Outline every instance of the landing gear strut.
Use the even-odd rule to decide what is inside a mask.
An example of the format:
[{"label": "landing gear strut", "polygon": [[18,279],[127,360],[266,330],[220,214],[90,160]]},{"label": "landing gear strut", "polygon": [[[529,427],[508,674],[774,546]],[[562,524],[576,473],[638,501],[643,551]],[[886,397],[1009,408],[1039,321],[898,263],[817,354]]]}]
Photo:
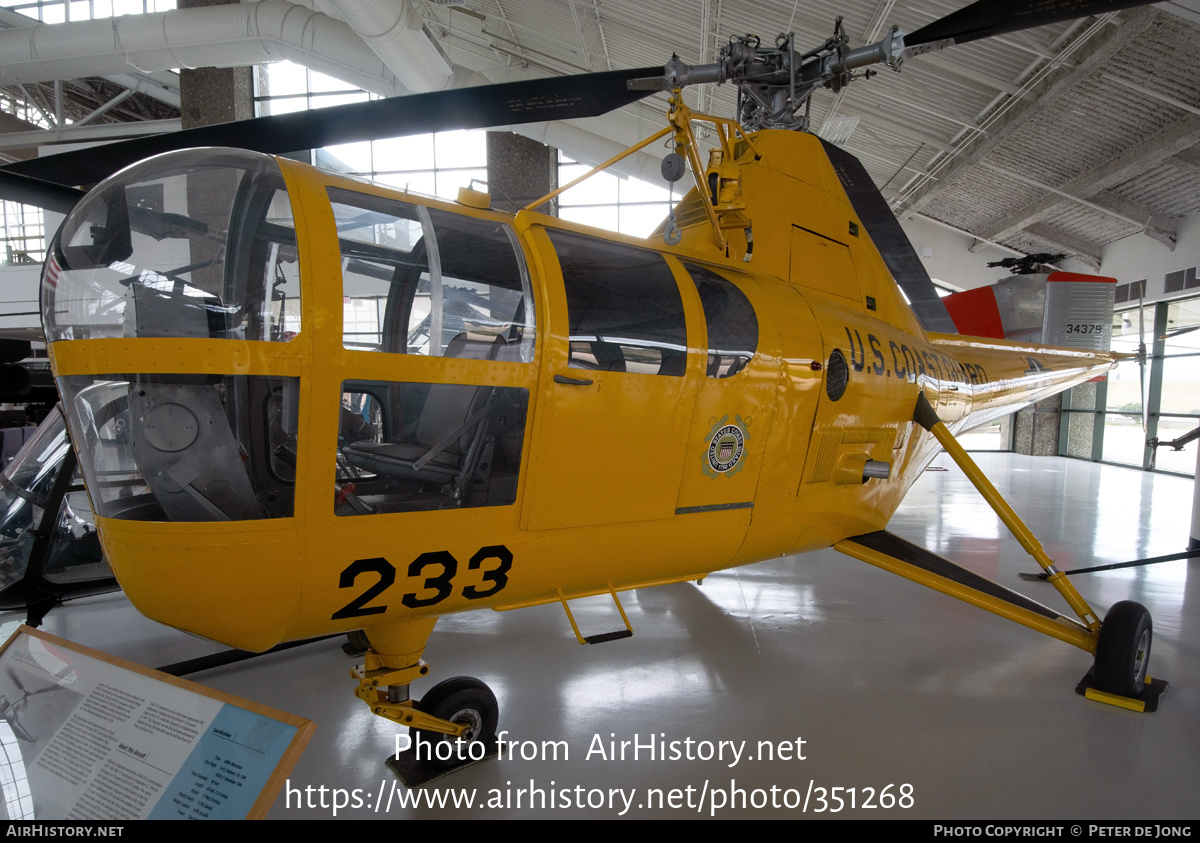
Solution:
[{"label": "landing gear strut", "polygon": [[1148,609],[1133,601],[1123,601],[1113,605],[1102,624],[1092,609],[1046,553],[1039,542],[948,430],[922,392],[918,398],[913,420],[929,431],[958,465],[1027,552],[1036,560],[1045,573],[1045,580],[1055,586],[1079,619],[1075,622],[994,584],[980,584],[970,572],[961,571],[935,557],[933,563],[920,552],[905,550],[898,539],[882,532],[839,542],[836,546],[855,557],[882,566],[1074,645],[1094,654],[1094,668],[1076,690],[1092,699],[1140,711],[1153,711],[1167,682],[1148,679],[1148,667],[1153,627]]},{"label": "landing gear strut", "polygon": [[358,682],[356,693],[377,715],[409,727],[410,747],[403,751],[398,739],[396,756],[386,763],[410,786],[422,783],[445,771],[473,761],[481,760],[495,751],[498,705],[494,694],[482,681],[469,677],[454,677],[435,685],[418,701],[410,698],[410,683],[427,675],[429,667],[420,657],[435,620],[422,620],[373,628],[370,633],[370,647],[364,655],[364,663],[350,672]]}]

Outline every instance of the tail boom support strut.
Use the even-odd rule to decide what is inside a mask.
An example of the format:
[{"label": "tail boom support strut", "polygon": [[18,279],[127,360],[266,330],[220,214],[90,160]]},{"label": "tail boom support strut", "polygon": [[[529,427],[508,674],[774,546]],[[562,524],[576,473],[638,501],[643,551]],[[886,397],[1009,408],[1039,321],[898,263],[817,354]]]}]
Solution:
[{"label": "tail boom support strut", "polygon": [[[1101,624],[1098,617],[1064,573],[1059,571],[1038,540],[941,421],[923,393],[918,396],[914,420],[932,434],[947,453],[961,469],[1021,545],[1035,560],[1047,575],[1047,579],[1059,592],[1095,639],[1099,632]],[[1091,648],[1084,647],[1094,653],[1094,642]]]}]

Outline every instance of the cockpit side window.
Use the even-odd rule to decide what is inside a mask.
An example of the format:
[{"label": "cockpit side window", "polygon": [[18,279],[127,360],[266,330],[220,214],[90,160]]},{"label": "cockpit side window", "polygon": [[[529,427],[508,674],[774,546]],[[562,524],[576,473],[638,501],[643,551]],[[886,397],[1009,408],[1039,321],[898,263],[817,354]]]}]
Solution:
[{"label": "cockpit side window", "polygon": [[532,360],[534,333],[533,304],[529,279],[512,230],[505,224],[456,215],[431,208],[429,212],[437,239],[441,270],[442,302],[440,308],[441,334],[433,330],[432,323],[439,310],[434,296],[430,297],[427,320],[417,321],[417,308],[410,317],[410,335],[438,336],[442,354],[454,338],[465,333],[479,340],[508,344],[517,352],[506,359],[528,362]]},{"label": "cockpit side window", "polygon": [[708,357],[706,373],[709,378],[726,378],[735,375],[744,369],[755,353],[758,341],[758,321],[751,303],[742,291],[731,282],[714,272],[701,266],[684,263],[685,268],[694,281],[701,300],[708,330]]},{"label": "cockpit side window", "polygon": [[452,341],[463,334],[490,341],[499,338],[514,348],[513,361],[532,361],[534,331],[532,295],[527,273],[511,229],[503,223],[463,216],[408,203],[331,187],[329,193],[337,224],[343,271],[344,346],[349,349],[415,354],[437,357],[447,356]]},{"label": "cockpit side window", "polygon": [[686,367],[687,336],[682,301],[676,281],[664,258],[654,252],[575,233],[549,229],[548,233],[560,261],[567,296],[570,346],[569,367],[682,377]]}]

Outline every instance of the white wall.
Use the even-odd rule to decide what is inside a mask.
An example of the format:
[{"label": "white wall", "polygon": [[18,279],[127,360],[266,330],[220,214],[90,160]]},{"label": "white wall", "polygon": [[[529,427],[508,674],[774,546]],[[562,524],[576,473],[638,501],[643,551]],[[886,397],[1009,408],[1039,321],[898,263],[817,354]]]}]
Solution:
[{"label": "white wall", "polygon": [[974,238],[956,232],[922,218],[908,215],[901,215],[900,222],[931,278],[941,281],[960,289],[972,289],[989,285],[1012,274],[1010,270],[1001,267],[987,268],[986,263],[1013,257],[1016,253],[989,246],[976,253],[969,252],[969,246],[974,242]]},{"label": "white wall", "polygon": [[[1069,258],[1060,265],[1064,270],[1086,274],[1097,274],[1116,278],[1120,284],[1147,279],[1147,303],[1168,297],[1163,292],[1165,274],[1200,265],[1200,213],[1180,220],[1178,226],[1178,241],[1173,251],[1157,241],[1139,233],[1107,245],[1101,251],[1101,266],[1098,272],[1079,261]],[[985,263],[1011,257],[1013,253],[988,246],[974,254],[968,250],[974,239],[920,218],[901,215],[900,222],[931,277],[965,289],[971,289],[993,283],[1012,273],[1002,268],[988,269]],[[1172,294],[1169,298],[1191,297],[1200,293],[1200,288]],[[925,257],[923,250],[928,250],[932,253]]]},{"label": "white wall", "polygon": [[[41,328],[41,322],[39,314],[39,287],[41,271],[41,265],[25,266],[0,267],[0,336],[5,329],[18,328]],[[35,315],[11,315],[31,313]]]},{"label": "white wall", "polygon": [[[1146,301],[1192,297],[1200,293],[1200,289],[1193,289],[1168,295],[1164,294],[1164,278],[1166,274],[1183,269],[1200,266],[1200,214],[1182,218],[1177,226],[1178,241],[1173,251],[1162,244],[1142,234],[1136,234],[1110,244],[1102,249],[1100,274],[1115,277],[1120,284],[1147,279]],[[1063,267],[1073,271],[1087,273],[1092,271],[1075,261],[1070,261],[1070,266]]]}]

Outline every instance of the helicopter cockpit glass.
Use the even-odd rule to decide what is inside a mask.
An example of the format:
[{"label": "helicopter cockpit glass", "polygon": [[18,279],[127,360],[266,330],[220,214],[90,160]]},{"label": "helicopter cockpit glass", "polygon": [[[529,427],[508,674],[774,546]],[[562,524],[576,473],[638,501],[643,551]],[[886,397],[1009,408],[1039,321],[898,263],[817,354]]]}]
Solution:
[{"label": "helicopter cockpit glass", "polygon": [[742,371],[754,356],[758,342],[758,321],[753,308],[745,294],[729,280],[704,267],[683,263],[694,282],[701,300],[707,326],[709,348],[706,375],[710,378],[728,378]]},{"label": "helicopter cockpit glass", "polygon": [[225,338],[258,341],[287,341],[300,330],[299,268],[292,212],[279,167],[270,156],[235,150],[193,150],[156,157],[122,171],[89,195],[70,213],[52,246],[43,279],[43,313],[48,340],[149,337]]},{"label": "helicopter cockpit glass", "polygon": [[460,336],[500,338],[515,349],[515,361],[532,361],[534,330],[532,298],[526,270],[511,228],[503,223],[447,213],[436,209],[332,187],[328,189],[337,226],[343,267],[344,347],[356,350],[447,356],[451,343]]},{"label": "helicopter cockpit glass", "polygon": [[97,377],[75,376],[59,378],[58,383],[77,438],[80,465],[96,512],[103,517],[151,521],[221,521],[290,517],[293,513],[297,445],[298,379],[278,376],[164,375],[123,374]]},{"label": "helicopter cockpit glass", "polygon": [[[53,243],[43,275],[43,315],[48,341],[111,339],[287,343],[301,330],[300,265],[292,210],[279,164],[269,156],[237,150],[199,149],[157,156],[120,172],[97,187],[67,217]],[[99,516],[137,520],[212,521],[289,517],[293,511],[298,377],[226,374],[199,359],[211,345],[181,345],[146,345],[147,353],[165,355],[176,373],[152,374],[130,370],[58,378],[65,411],[74,431],[81,467]]]},{"label": "helicopter cockpit glass", "polygon": [[76,465],[71,482],[60,504],[43,573],[49,582],[61,585],[73,585],[113,577],[112,571],[104,557],[89,500],[79,471]]},{"label": "helicopter cockpit glass", "polygon": [[547,230],[561,264],[568,305],[570,367],[680,377],[685,373],[687,344],[686,323],[679,288],[665,259],[656,253],[576,233],[551,229]]}]

